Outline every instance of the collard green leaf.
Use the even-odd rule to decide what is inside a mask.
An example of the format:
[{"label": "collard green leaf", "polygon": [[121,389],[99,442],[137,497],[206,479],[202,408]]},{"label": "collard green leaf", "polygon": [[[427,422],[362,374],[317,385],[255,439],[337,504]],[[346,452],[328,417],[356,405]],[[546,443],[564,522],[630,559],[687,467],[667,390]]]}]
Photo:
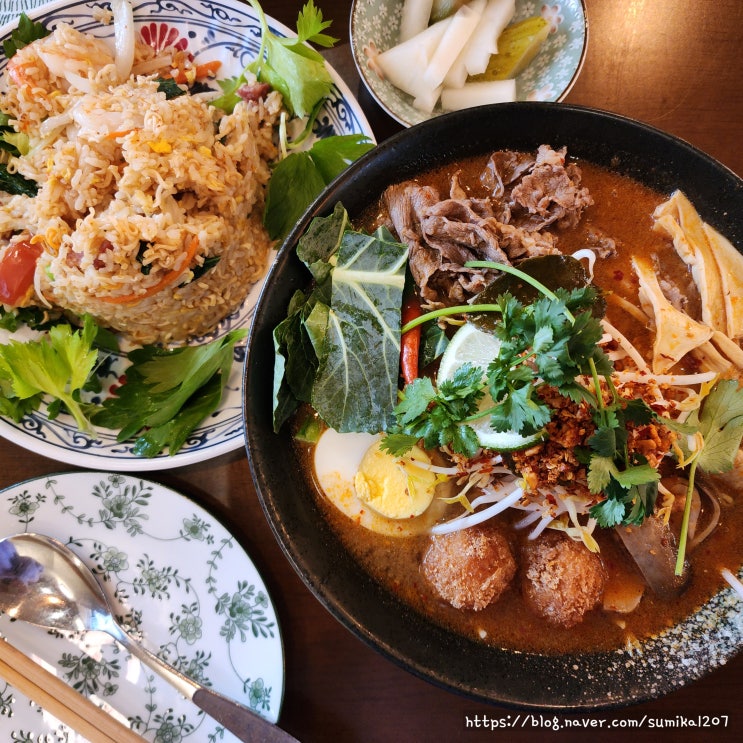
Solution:
[{"label": "collard green leaf", "polygon": [[339,201],[335,206],[332,214],[326,217],[317,217],[313,219],[303,236],[298,241],[296,251],[297,255],[309,269],[316,281],[321,281],[327,276],[328,262],[331,256],[336,253],[340,246],[341,240],[346,230],[350,228],[348,213]]},{"label": "collard green leaf", "polygon": [[386,430],[396,403],[400,345],[400,311],[408,250],[406,246],[387,239],[390,233],[377,231],[373,237],[352,231],[345,233],[337,254],[337,263],[333,272],[331,305],[323,351],[312,395],[312,405],[329,425],[339,431],[361,431],[376,432]]}]

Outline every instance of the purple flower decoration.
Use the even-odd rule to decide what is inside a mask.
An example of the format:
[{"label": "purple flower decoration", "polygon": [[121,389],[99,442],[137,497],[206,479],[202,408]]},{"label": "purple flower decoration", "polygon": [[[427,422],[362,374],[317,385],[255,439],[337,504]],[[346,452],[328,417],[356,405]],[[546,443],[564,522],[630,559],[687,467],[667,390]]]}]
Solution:
[{"label": "purple flower decoration", "polygon": [[35,582],[39,579],[43,571],[43,566],[32,558],[23,556],[19,556],[15,547],[9,540],[4,540],[0,542],[0,581],[19,581],[27,584]]}]

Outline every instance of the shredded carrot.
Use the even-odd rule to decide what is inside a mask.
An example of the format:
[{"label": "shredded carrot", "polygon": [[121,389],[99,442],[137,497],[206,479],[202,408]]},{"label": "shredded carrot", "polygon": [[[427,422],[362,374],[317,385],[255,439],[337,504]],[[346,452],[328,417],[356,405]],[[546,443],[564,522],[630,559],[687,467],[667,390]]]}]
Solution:
[{"label": "shredded carrot", "polygon": [[184,84],[210,76],[215,76],[221,65],[221,61],[217,60],[212,61],[196,65],[192,68],[185,70],[179,70],[172,75],[173,79],[180,84]]},{"label": "shredded carrot", "polygon": [[197,237],[193,235],[186,251],[186,256],[181,268],[170,271],[164,275],[162,279],[156,284],[141,293],[135,293],[117,296],[99,297],[100,301],[113,304],[124,304],[139,301],[155,294],[179,278],[190,265],[194,258],[199,245],[199,241]]},{"label": "shredded carrot", "polygon": [[125,136],[136,130],[136,128],[132,128],[130,129],[111,132],[106,135],[106,138],[113,139]]}]

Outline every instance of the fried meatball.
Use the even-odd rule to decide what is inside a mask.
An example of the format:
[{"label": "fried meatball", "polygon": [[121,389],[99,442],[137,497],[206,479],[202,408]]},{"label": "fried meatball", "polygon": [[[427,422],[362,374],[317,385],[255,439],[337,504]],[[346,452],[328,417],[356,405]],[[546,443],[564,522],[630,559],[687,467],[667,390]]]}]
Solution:
[{"label": "fried meatball", "polygon": [[602,598],[606,577],[604,568],[599,556],[589,551],[583,544],[557,532],[552,531],[545,533],[535,540],[526,543],[522,555],[522,590],[528,606],[536,613],[552,624],[568,628],[582,621],[585,613],[597,606]]},{"label": "fried meatball", "polygon": [[496,600],[510,583],[516,573],[516,563],[508,541],[502,532],[491,526],[475,526],[452,533],[433,536],[423,558],[421,568],[424,575],[442,598],[458,609],[481,610]]}]

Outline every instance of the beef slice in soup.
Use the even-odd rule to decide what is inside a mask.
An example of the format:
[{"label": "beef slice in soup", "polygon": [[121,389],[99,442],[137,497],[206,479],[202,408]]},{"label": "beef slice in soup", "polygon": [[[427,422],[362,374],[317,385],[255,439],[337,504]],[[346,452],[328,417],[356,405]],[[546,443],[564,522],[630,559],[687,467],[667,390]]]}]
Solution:
[{"label": "beef slice in soup", "polygon": [[544,144],[535,156],[509,151],[494,152],[478,179],[490,193],[489,198],[472,198],[455,173],[449,181],[449,198],[440,198],[437,188],[410,180],[390,186],[382,196],[397,236],[410,247],[410,270],[424,300],[446,304],[460,304],[483,290],[497,274],[491,269],[465,267],[468,261],[488,261],[512,265],[528,257],[558,253],[556,235],[545,229],[554,224],[558,229],[575,227],[585,209],[593,203],[587,188],[581,186],[580,168],[573,163],[565,163],[565,149],[557,151]]}]

